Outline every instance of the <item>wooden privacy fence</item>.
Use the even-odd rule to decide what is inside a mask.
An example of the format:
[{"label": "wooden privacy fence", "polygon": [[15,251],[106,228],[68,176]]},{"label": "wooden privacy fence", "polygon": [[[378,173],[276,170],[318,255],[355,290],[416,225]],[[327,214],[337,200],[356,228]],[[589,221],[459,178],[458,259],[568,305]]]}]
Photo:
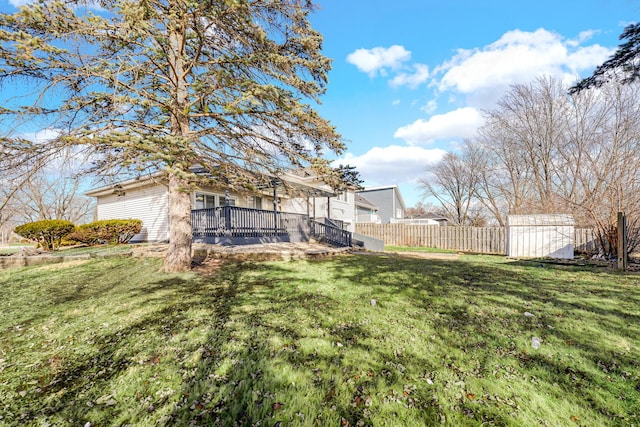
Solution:
[{"label": "wooden privacy fence", "polygon": [[[425,225],[397,224],[385,224],[357,223],[355,232],[368,236],[383,240],[385,245],[419,247],[419,246],[487,254],[506,254],[506,237],[507,233],[505,227],[476,227]],[[597,252],[597,241],[593,230],[587,229],[575,229],[575,249],[582,252]]]},{"label": "wooden privacy fence", "polygon": [[574,236],[574,249],[576,252],[590,254],[597,254],[600,249],[600,244],[597,238],[596,232],[592,229],[575,229]]},{"label": "wooden privacy fence", "polygon": [[385,245],[406,246],[420,246],[480,253],[495,254],[506,254],[506,232],[504,227],[467,227],[428,225],[394,224],[356,224],[356,232],[372,237],[383,240]]}]

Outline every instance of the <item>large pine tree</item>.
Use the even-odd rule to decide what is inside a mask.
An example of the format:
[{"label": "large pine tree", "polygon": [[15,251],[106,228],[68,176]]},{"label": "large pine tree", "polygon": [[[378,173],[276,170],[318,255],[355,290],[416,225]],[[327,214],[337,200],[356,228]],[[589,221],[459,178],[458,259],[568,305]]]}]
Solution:
[{"label": "large pine tree", "polygon": [[569,90],[570,93],[576,93],[594,87],[599,87],[610,81],[619,81],[626,84],[634,82],[640,79],[640,24],[637,23],[626,26],[619,38],[622,42],[618,47],[613,55],[606,61],[595,69],[592,75],[580,81]]},{"label": "large pine tree", "polygon": [[[92,161],[92,171],[99,174],[155,169],[167,172],[169,184],[170,224],[170,248],[164,267],[168,272],[189,270],[191,259],[190,187],[200,178],[189,171],[192,164],[204,165],[211,173],[211,179],[224,179],[229,185],[250,187],[261,174],[274,174],[287,167],[310,166],[327,171],[327,162],[321,159],[323,151],[340,152],[344,146],[332,125],[317,114],[312,105],[325,90],[331,60],[321,54],[322,37],[309,23],[308,16],[315,8],[310,0],[134,0],[106,1],[36,0],[13,14],[0,14],[0,83],[5,87],[17,87],[19,92],[0,109],[3,164],[10,167],[27,159],[46,159],[61,150],[83,151]],[[30,141],[18,132],[9,133],[10,124],[25,121],[56,130],[58,137],[45,143]]]}]

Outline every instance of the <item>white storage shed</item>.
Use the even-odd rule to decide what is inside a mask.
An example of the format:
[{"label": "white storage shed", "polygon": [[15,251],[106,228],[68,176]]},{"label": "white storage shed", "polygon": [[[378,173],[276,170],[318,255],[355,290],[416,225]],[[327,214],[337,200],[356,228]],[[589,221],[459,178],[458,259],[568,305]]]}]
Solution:
[{"label": "white storage shed", "polygon": [[526,258],[547,257],[565,259],[572,259],[574,255],[574,220],[572,216],[567,214],[541,214],[537,215],[507,215],[507,256],[517,258]]}]

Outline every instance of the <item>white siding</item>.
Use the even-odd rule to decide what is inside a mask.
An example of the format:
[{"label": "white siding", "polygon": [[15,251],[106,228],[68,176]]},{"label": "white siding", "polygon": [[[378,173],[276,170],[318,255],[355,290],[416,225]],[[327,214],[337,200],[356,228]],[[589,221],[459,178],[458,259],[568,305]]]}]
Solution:
[{"label": "white siding", "polygon": [[309,213],[312,217],[319,218],[323,218],[328,216],[332,219],[343,221],[345,225],[345,229],[349,231],[355,231],[355,194],[348,191],[341,201],[337,196],[330,199],[330,212],[327,211],[327,197],[315,197],[315,214],[314,211],[314,198],[310,196],[308,200],[302,197],[290,199],[284,199],[282,202],[282,211],[303,214]]},{"label": "white siding", "polygon": [[[279,209],[284,212],[294,213],[306,215],[309,214],[313,216],[313,207],[311,199],[309,202],[309,206],[307,208],[307,200],[303,197],[290,199],[286,198],[281,199],[280,202]],[[271,205],[266,208],[272,210],[274,206]],[[272,202],[272,199],[269,200]]]},{"label": "white siding", "polygon": [[154,184],[147,186],[126,190],[124,195],[118,195],[114,194],[98,197],[97,212],[98,220],[113,219],[140,219],[143,223],[142,232],[134,237],[131,241],[167,241],[169,237],[168,196],[168,191],[166,186],[159,184]]}]

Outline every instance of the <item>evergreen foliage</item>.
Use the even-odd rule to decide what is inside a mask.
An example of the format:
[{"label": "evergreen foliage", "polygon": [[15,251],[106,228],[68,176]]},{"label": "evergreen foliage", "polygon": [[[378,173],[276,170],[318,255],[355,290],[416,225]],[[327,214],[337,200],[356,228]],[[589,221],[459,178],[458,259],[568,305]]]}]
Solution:
[{"label": "evergreen foliage", "polygon": [[62,239],[68,235],[74,230],[75,226],[69,221],[55,219],[57,220],[42,220],[24,224],[15,228],[14,232],[19,235],[25,238],[38,243],[42,246],[44,250],[51,251],[59,247]]},{"label": "evergreen foliage", "polygon": [[626,41],[619,45],[615,53],[606,61],[595,69],[592,75],[584,79],[569,89],[571,94],[593,87],[601,87],[603,84],[612,80],[616,80],[626,84],[636,81],[640,79],[640,63],[637,61],[640,56],[640,22],[626,26],[618,39]]},{"label": "evergreen foliage", "polygon": [[67,238],[72,240],[91,245],[107,243],[112,244],[122,244],[127,243],[137,234],[141,232],[142,228],[142,221],[138,219],[114,219],[110,220],[103,220],[81,225],[76,228]]},{"label": "evergreen foliage", "polygon": [[[230,1],[226,0],[126,0],[90,2],[71,0],[36,0],[21,7],[17,14],[0,13],[0,85],[20,83],[22,93],[0,108],[0,120],[7,122],[36,122],[57,132],[57,137],[45,143],[27,140],[21,132],[0,138],[0,172],[25,163],[44,166],[57,153],[70,149],[92,160],[87,172],[123,177],[123,173],[140,174],[146,171],[165,171],[169,179],[170,249],[164,266],[167,271],[189,270],[191,249],[190,198],[186,190],[204,180],[224,182],[231,188],[252,188],[289,168],[310,167],[320,176],[330,173],[329,162],[321,157],[326,152],[340,153],[345,147],[333,126],[316,112],[313,105],[325,91],[331,60],[322,55],[322,35],[311,27],[308,17],[315,7],[309,0]],[[208,177],[195,175],[189,168],[198,163],[212,172]]]}]

